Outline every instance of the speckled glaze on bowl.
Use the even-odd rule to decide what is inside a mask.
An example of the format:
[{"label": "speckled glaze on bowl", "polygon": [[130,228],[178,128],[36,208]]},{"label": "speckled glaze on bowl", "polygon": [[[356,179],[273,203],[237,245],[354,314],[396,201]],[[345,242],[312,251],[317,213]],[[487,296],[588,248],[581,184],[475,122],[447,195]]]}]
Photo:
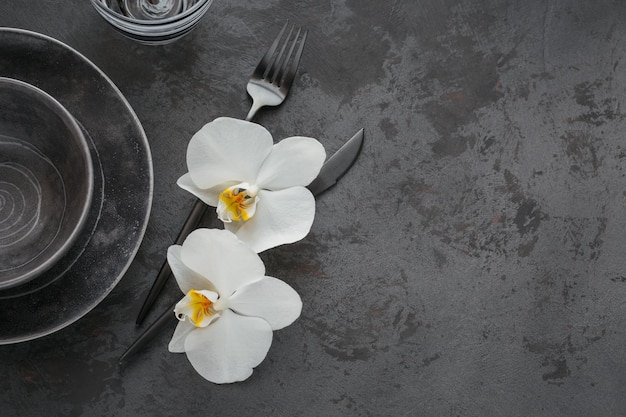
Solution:
[{"label": "speckled glaze on bowl", "polygon": [[87,142],[80,128],[70,113],[53,97],[33,85],[10,78],[0,77],[0,184],[0,289],[9,288],[28,282],[51,268],[58,260],[64,256],[75,241],[83,228],[92,199],[93,187],[93,166]]}]

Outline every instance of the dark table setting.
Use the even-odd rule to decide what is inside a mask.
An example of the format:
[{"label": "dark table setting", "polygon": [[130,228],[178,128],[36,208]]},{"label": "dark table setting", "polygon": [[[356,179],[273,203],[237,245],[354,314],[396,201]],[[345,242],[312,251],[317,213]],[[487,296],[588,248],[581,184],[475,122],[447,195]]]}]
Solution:
[{"label": "dark table setting", "polygon": [[[79,97],[102,94],[102,101],[63,103],[89,120],[87,129],[105,143],[99,148],[104,168],[116,173],[114,182],[103,182],[101,245],[85,252],[92,267],[73,273],[98,288],[87,312],[55,328],[54,317],[39,318],[35,301],[10,312],[20,298],[0,298],[0,317],[28,334],[31,325],[50,319],[54,331],[15,343],[0,332],[0,416],[397,416],[626,416],[626,376],[626,182],[626,129],[620,101],[626,98],[626,3],[607,0],[589,2],[565,0],[516,2],[498,0],[342,1],[214,1],[196,27],[183,37],[165,45],[145,45],[120,35],[99,15],[88,0],[17,1],[0,3],[0,27],[30,31],[64,44],[93,64],[80,83],[55,84],[41,74],[28,76],[53,90]],[[245,381],[214,385],[196,372],[184,354],[168,352],[175,318],[121,364],[118,360],[131,344],[183,295],[173,278],[168,281],[141,326],[134,322],[158,272],[196,200],[176,183],[187,171],[186,150],[192,136],[206,124],[220,117],[244,119],[252,103],[245,86],[258,62],[286,20],[309,31],[290,96],[279,106],[262,108],[253,119],[278,140],[294,136],[317,138],[329,157],[362,127],[365,139],[357,160],[335,186],[316,196],[315,220],[304,239],[259,253],[268,274],[284,281],[302,297],[301,315],[290,325],[274,332],[269,353]],[[71,310],[77,288],[67,285],[63,291],[40,293],[63,301]],[[201,219],[201,228],[222,228],[211,207]],[[71,79],[82,67],[60,61],[49,58]],[[125,199],[117,208],[108,205],[108,191]],[[130,211],[135,222],[116,221]],[[19,74],[36,71],[14,63]],[[0,30],[0,77],[4,71]]]}]

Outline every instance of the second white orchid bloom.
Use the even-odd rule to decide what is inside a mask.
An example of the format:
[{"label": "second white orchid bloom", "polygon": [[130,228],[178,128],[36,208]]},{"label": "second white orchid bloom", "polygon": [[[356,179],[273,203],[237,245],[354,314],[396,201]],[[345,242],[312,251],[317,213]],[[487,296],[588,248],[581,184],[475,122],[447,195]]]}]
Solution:
[{"label": "second white orchid bloom", "polygon": [[182,245],[171,246],[168,250],[168,262],[179,286],[185,295],[175,308],[175,313],[179,321],[169,346],[170,352],[185,352],[195,370],[207,380],[217,383],[229,383],[244,380],[252,374],[253,368],[260,364],[265,357],[271,345],[273,331],[287,326],[300,316],[302,305],[300,297],[289,285],[278,279],[265,275],[265,267],[258,255],[229,231],[213,229],[197,229],[188,236]]},{"label": "second white orchid bloom", "polygon": [[306,186],[316,178],[326,157],[324,147],[316,139],[304,137],[292,137],[284,139],[275,145],[269,132],[258,124],[231,118],[219,118],[207,124],[191,138],[187,151],[187,163],[189,171],[178,180],[179,186],[195,195],[207,204],[217,208],[218,217],[223,221],[226,229],[234,233],[257,253],[279,245],[296,242],[307,235],[312,225],[315,213],[315,199]]}]

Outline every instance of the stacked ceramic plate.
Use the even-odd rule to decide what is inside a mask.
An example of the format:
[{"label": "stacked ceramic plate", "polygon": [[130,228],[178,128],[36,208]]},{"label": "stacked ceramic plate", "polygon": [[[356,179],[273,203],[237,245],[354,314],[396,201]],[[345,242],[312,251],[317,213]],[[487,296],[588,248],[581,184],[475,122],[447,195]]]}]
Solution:
[{"label": "stacked ceramic plate", "polygon": [[125,273],[136,253],[146,228],[152,199],[152,165],[149,147],[143,130],[134,112],[116,87],[97,67],[76,51],[60,42],[43,35],[18,29],[0,28],[0,175],[0,344],[13,343],[43,336],[69,325],[92,309],[110,292]]}]

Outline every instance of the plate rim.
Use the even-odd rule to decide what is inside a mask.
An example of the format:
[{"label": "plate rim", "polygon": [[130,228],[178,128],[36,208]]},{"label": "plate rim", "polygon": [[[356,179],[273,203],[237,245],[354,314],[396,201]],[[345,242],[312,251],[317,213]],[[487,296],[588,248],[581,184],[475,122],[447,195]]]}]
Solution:
[{"label": "plate rim", "polygon": [[[125,113],[129,116],[129,120],[139,133],[135,139],[142,145],[142,150],[145,154],[146,169],[149,180],[148,185],[147,199],[142,215],[141,223],[137,229],[136,241],[129,250],[127,259],[110,285],[101,292],[93,301],[86,305],[77,313],[57,324],[31,333],[27,332],[18,336],[11,336],[5,339],[0,333],[0,345],[14,344],[40,338],[56,332],[74,323],[91,311],[107,297],[123,278],[135,259],[144,238],[148,225],[152,208],[154,193],[154,169],[151,148],[144,129],[135,111],[117,86],[103,71],[81,52],[63,42],[48,35],[22,28],[0,27],[0,37],[5,33],[16,34],[22,36],[34,38],[54,44],[59,48],[64,49],[88,66],[99,75],[100,81],[104,81],[119,101],[124,105]],[[88,127],[75,115],[77,122],[83,126],[87,133],[91,134]],[[101,219],[99,218],[94,230],[97,230]],[[91,242],[91,238],[84,247],[87,248]],[[78,259],[85,255],[83,251]],[[103,203],[107,200],[105,195]],[[45,91],[42,87],[35,86]],[[94,145],[98,151],[97,144]],[[68,272],[74,267],[73,265]]]}]

